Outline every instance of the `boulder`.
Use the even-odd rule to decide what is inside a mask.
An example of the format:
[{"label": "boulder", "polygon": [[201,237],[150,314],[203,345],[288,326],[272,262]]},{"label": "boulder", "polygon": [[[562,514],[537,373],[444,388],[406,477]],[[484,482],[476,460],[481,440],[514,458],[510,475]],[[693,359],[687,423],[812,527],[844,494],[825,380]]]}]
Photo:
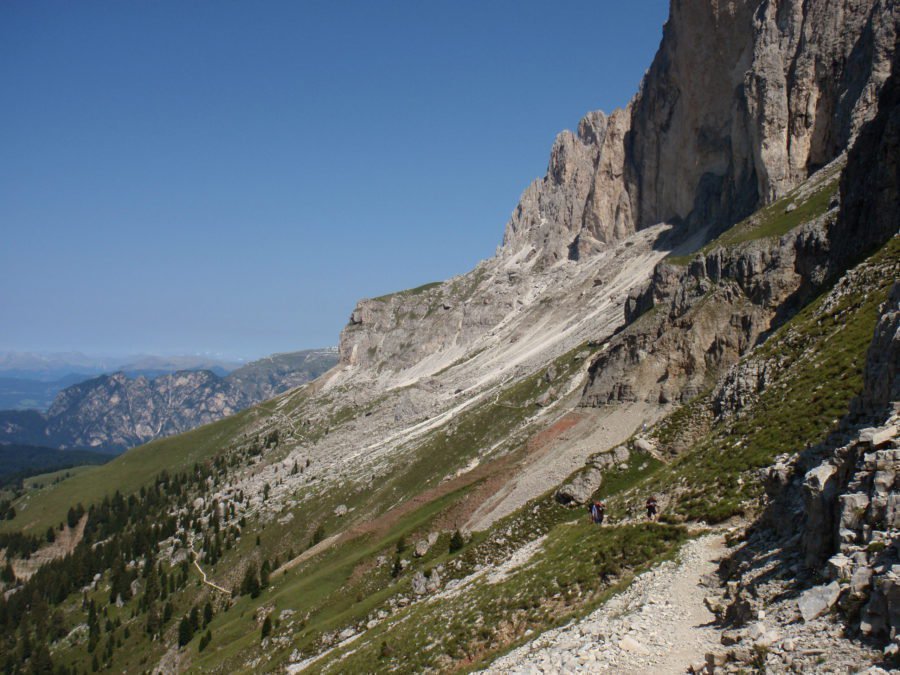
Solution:
[{"label": "boulder", "polygon": [[411,587],[414,594],[419,595],[423,595],[427,593],[427,579],[421,571],[417,571],[414,575],[411,582]]},{"label": "boulder", "polygon": [[426,587],[426,591],[430,593],[435,592],[440,589],[441,583],[441,579],[437,569],[431,571],[431,573],[427,580]]},{"label": "boulder", "polygon": [[342,517],[348,513],[348,507],[344,504],[339,504],[334,510],[334,515],[338,517]]},{"label": "boulder", "polygon": [[822,615],[832,608],[837,601],[840,594],[840,586],[836,581],[832,581],[830,584],[814,587],[804,592],[800,597],[798,601],[798,606],[801,614],[805,622],[809,622]]},{"label": "boulder", "polygon": [[874,447],[878,447],[885,444],[896,436],[898,431],[896,425],[889,425],[881,428],[868,428],[861,431],[860,436],[860,440],[864,442],[869,443]]},{"label": "boulder", "polygon": [[417,541],[414,550],[414,555],[417,557],[422,557],[426,555],[430,549],[430,545],[428,541],[424,539]]},{"label": "boulder", "polygon": [[626,463],[630,457],[630,453],[627,447],[623,445],[594,456],[591,460],[591,464],[598,469],[602,471],[615,466],[619,466]]},{"label": "boulder", "polygon": [[634,443],[635,449],[639,451],[644,453],[651,454],[656,450],[655,446],[652,441],[644,438],[638,438]]},{"label": "boulder", "polygon": [[838,580],[847,579],[851,576],[853,567],[852,560],[840,553],[833,556],[828,560],[826,569],[828,577],[833,580]]},{"label": "boulder", "polygon": [[825,462],[805,473],[802,491],[804,506],[807,518],[804,537],[804,544],[807,566],[816,568],[825,560],[832,551],[834,524],[833,506],[837,490],[836,467],[832,464]]},{"label": "boulder", "polygon": [[555,497],[558,502],[565,505],[574,503],[577,504],[586,504],[591,498],[594,492],[601,486],[602,480],[602,472],[598,469],[594,467],[590,467],[581,472],[568,483],[560,487],[556,492]]}]

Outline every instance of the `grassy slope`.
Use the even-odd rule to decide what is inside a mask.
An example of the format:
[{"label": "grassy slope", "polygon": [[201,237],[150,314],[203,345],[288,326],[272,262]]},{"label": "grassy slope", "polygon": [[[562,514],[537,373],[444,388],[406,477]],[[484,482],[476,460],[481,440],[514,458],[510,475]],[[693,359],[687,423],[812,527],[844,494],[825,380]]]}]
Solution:
[{"label": "grassy slope", "polygon": [[[215,567],[205,566],[210,577],[230,588],[239,581],[235,573],[249,559],[271,559],[278,554],[283,562],[292,548],[296,553],[306,548],[311,530],[321,523],[329,534],[350,524],[347,518],[340,522],[332,513],[337,502],[354,503],[358,512],[376,515],[434,485],[486,448],[498,443],[510,450],[527,435],[528,420],[537,410],[532,400],[550,387],[542,370],[502,391],[499,396],[456,417],[450,429],[438,428],[411,452],[404,468],[371,487],[347,485],[295,510],[292,522],[263,524],[252,518],[243,536]],[[409,575],[405,575],[397,586],[385,566],[375,573],[358,576],[357,568],[370,565],[375,553],[390,554],[398,537],[428,534],[435,518],[461,500],[472,486],[466,486],[407,513],[385,532],[356,536],[275,580],[273,587],[257,600],[242,598],[235,607],[217,616],[211,627],[215,637],[199,664],[223,664],[229,670],[242,666],[244,654],[258,643],[255,610],[265,602],[309,616],[291,647],[309,647],[326,631],[364,615],[381,600],[409,586]],[[162,468],[173,472],[223,452],[230,453],[245,425],[270,414],[271,401],[239,415],[176,437],[157,441],[126,453],[108,466],[70,477],[62,483],[27,495],[23,502],[25,510],[10,524],[39,532],[63,518],[69,506],[79,501],[87,505],[120,488],[126,494],[151,481]],[[121,610],[110,610],[130,627],[125,649],[116,649],[113,669],[139,669],[162,655],[160,644],[150,642],[142,632],[142,619],[128,620],[135,605],[134,599]],[[175,596],[176,618],[195,602],[204,602],[208,592],[191,567],[191,591]],[[559,380],[573,376],[584,363],[573,356],[581,347],[555,361]],[[86,664],[90,660],[82,645],[63,651],[64,662]],[[337,410],[327,426],[363,413]],[[82,620],[79,602],[68,607],[72,625]],[[265,460],[280,459],[278,449],[266,454]],[[187,651],[196,656],[197,637]],[[105,602],[103,583],[96,598]],[[271,649],[283,659],[290,654]],[[446,534],[440,548],[446,551]]]},{"label": "grassy slope", "polygon": [[28,494],[15,503],[19,514],[14,520],[0,522],[0,531],[22,530],[28,532],[41,532],[65,519],[67,509],[80,501],[86,507],[117,490],[129,495],[149,483],[164,469],[176,472],[212,457],[232,441],[243,426],[259,414],[258,409],[250,409],[227,418],[180,435],[154,441],[130,450],[106,464],[88,472],[79,473],[62,482]]}]

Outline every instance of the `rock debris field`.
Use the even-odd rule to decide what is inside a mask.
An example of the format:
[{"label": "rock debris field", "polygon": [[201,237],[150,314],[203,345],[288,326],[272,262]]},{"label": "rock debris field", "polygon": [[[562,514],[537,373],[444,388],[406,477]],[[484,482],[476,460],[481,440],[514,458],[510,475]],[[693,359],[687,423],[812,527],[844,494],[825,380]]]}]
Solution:
[{"label": "rock debris field", "polygon": [[718,560],[725,552],[723,537],[716,533],[693,540],[683,547],[678,560],[664,562],[636,578],[628,588],[582,620],[548,632],[494,662],[484,673],[522,674],[588,672],[594,673],[645,674],[685,673],[691,664],[706,653],[720,647],[719,633],[712,624],[715,617],[703,604],[704,590],[699,584],[703,577],[714,572]]}]

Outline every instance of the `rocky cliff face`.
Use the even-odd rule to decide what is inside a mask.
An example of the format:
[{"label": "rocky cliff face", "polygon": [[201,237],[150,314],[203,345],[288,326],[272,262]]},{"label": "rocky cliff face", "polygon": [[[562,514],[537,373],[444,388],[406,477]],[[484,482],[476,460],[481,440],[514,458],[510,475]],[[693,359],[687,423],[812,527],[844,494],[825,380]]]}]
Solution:
[{"label": "rocky cliff face", "polygon": [[[648,286],[630,296],[625,306],[626,329],[614,338],[593,365],[581,402],[590,406],[637,400],[657,403],[684,402],[710,386],[721,374],[754,347],[764,336],[808,300],[825,279],[828,262],[827,226],[837,216],[836,177],[843,163],[839,160],[785,198],[741,225],[741,237],[749,240],[732,244],[718,239],[691,259],[664,261],[655,267]],[[824,211],[779,237],[757,238],[755,234],[814,201],[825,202]],[[741,398],[740,386],[726,395]]]},{"label": "rocky cliff face", "polygon": [[846,149],[862,124],[873,116],[878,90],[889,74],[900,12],[893,3],[876,0],[775,3],[759,0],[710,3],[706,0],[679,0],[673,3],[660,48],[637,96],[628,107],[609,116],[592,112],[580,122],[577,133],[562,132],[553,146],[547,175],[527,188],[507,227],[504,244],[509,251],[532,247],[545,265],[565,257],[577,258],[636,229],[662,222],[686,222],[694,227],[711,224],[722,230],[760,206],[778,199]]},{"label": "rocky cliff face", "polygon": [[179,433],[230,415],[255,403],[314,379],[334,365],[338,355],[332,350],[314,350],[276,355],[246,365],[223,378],[208,370],[182,371],[153,378],[142,377],[130,378],[123,373],[102,376],[67,388],[60,392],[46,415],[34,411],[6,411],[0,415],[0,442],[38,444],[66,448],[77,447],[122,450],[161,437]]},{"label": "rocky cliff face", "polygon": [[842,177],[841,187],[842,199],[842,218],[830,229],[829,236],[833,243],[833,266],[838,269],[866,254],[900,229],[900,211],[896,208],[900,199],[900,105],[900,53],[895,44],[891,75],[882,88],[879,98],[878,115],[864,127],[857,141],[849,151],[847,170]]}]

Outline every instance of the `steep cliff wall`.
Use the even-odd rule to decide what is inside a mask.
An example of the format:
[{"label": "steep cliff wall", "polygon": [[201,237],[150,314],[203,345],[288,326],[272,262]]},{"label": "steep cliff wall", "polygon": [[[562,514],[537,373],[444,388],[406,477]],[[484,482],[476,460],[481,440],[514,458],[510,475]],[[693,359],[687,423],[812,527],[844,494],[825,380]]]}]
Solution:
[{"label": "steep cliff wall", "polygon": [[[794,191],[709,244],[691,259],[669,259],[656,266],[647,287],[631,296],[625,306],[626,329],[612,339],[591,368],[582,403],[591,406],[634,400],[664,403],[685,401],[710,386],[721,374],[807,301],[825,279],[828,266],[827,226],[837,217],[837,177],[843,163],[839,159]],[[761,233],[776,231],[795,221],[793,214],[811,214],[797,217],[799,224],[780,236],[760,237]]]},{"label": "steep cliff wall", "polygon": [[873,116],[878,89],[889,74],[900,12],[893,2],[836,0],[802,2],[675,0],[660,48],[637,96],[628,107],[609,116],[592,112],[580,122],[577,134],[562,132],[553,146],[547,176],[528,187],[507,226],[504,243],[507,250],[533,247],[545,265],[567,256],[575,258],[633,230],[660,222],[679,222],[722,229],[788,192],[844,150],[862,124]]}]

